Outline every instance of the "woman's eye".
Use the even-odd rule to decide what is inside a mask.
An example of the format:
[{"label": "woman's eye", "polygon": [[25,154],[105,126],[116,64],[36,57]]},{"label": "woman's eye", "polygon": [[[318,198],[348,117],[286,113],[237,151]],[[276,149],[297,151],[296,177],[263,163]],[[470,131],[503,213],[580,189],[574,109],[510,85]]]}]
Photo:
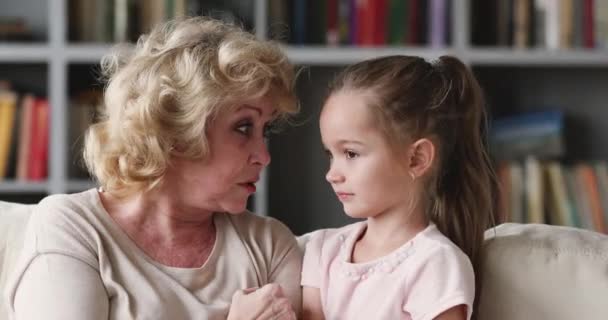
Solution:
[{"label": "woman's eye", "polygon": [[345,150],[344,153],[347,159],[353,159],[359,156],[358,155],[356,152],[355,152],[351,150]]},{"label": "woman's eye", "polygon": [[252,126],[252,124],[248,124],[248,123],[246,124],[242,124],[237,126],[236,130],[240,133],[244,135],[250,135],[251,130]]},{"label": "woman's eye", "polygon": [[332,160],[333,158],[333,156],[329,150],[325,149],[324,151],[328,159]]}]

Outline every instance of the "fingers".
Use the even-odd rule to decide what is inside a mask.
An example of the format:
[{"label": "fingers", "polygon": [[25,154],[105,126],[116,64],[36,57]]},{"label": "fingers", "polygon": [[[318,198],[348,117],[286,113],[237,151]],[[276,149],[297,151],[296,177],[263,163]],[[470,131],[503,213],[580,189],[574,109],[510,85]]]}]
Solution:
[{"label": "fingers", "polygon": [[279,284],[274,283],[270,283],[265,285],[256,292],[256,293],[261,295],[264,296],[273,297],[275,298],[284,297],[284,294],[282,288]]},{"label": "fingers", "polygon": [[250,294],[250,293],[254,292],[260,288],[258,287],[253,287],[249,288],[246,288],[242,290],[240,290],[242,293],[246,295],[246,294]]},{"label": "fingers", "polygon": [[294,312],[290,301],[285,297],[275,298],[268,307],[267,306],[257,319],[268,319],[295,320],[296,318],[295,312]]},{"label": "fingers", "polygon": [[260,304],[264,306],[262,312],[257,319],[264,319],[295,320],[296,316],[290,301],[285,295],[280,285],[272,283],[274,284],[267,284],[253,293],[259,297]]},{"label": "fingers", "polygon": [[293,310],[291,303],[287,298],[283,297],[284,298],[279,298],[275,300],[272,307],[274,315],[273,319],[288,320],[296,320],[296,316]]}]

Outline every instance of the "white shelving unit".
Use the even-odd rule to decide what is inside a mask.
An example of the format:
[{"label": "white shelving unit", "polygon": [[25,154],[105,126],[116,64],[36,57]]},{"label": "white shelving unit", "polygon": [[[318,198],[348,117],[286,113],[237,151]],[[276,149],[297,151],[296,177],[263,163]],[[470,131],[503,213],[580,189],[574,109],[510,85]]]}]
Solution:
[{"label": "white shelving unit", "polygon": [[[0,43],[0,66],[10,64],[44,64],[47,68],[47,90],[52,112],[49,157],[49,177],[46,183],[19,183],[8,181],[0,182],[0,201],[5,194],[49,194],[79,191],[94,186],[90,181],[71,180],[68,175],[69,148],[68,133],[68,67],[72,64],[96,64],[112,45],[71,44],[67,39],[67,0],[23,0],[34,8],[37,2],[46,3],[48,19],[48,34],[44,43],[26,44]],[[319,69],[324,78],[345,65],[377,56],[399,54],[418,55],[431,60],[445,54],[456,55],[474,68],[490,68],[490,74],[500,68],[561,68],[565,66],[580,68],[598,68],[605,70],[600,78],[608,74],[608,51],[552,51],[536,49],[522,51],[504,48],[479,48],[471,45],[469,25],[470,17],[470,0],[462,0],[453,6],[451,23],[452,43],[448,48],[408,47],[367,48],[347,47],[291,46],[284,47],[292,62],[310,67],[313,78]],[[261,213],[298,215],[306,213],[273,213],[272,194],[289,195],[286,186],[273,186],[273,180],[265,173],[259,187],[255,202],[255,210]],[[267,0],[255,0],[254,27],[256,35],[263,40],[267,33]],[[308,189],[303,189],[294,181],[293,192],[306,193],[312,188],[322,189],[325,181],[307,181]],[[295,169],[285,164],[277,164],[274,159],[270,169],[288,175]],[[335,207],[322,200],[313,210],[332,211]],[[288,150],[294,151],[286,140],[273,145],[275,149],[284,147]],[[325,83],[320,81],[315,86],[304,85],[304,89],[311,88],[315,94]],[[300,202],[310,201],[316,202],[316,197],[304,196]],[[280,207],[292,212],[299,202],[293,205]],[[293,135],[307,135],[314,131],[302,131],[298,134],[294,128]],[[315,136],[305,143],[317,144]],[[5,6],[10,4],[0,4],[0,11]]]}]

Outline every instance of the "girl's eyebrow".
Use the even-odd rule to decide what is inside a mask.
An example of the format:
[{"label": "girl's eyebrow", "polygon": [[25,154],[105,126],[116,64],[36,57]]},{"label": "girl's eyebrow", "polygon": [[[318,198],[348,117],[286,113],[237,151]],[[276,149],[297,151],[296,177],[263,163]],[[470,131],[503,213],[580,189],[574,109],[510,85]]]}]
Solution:
[{"label": "girl's eyebrow", "polygon": [[338,145],[351,144],[359,145],[363,146],[364,144],[364,143],[358,140],[353,140],[343,139],[338,141]]}]

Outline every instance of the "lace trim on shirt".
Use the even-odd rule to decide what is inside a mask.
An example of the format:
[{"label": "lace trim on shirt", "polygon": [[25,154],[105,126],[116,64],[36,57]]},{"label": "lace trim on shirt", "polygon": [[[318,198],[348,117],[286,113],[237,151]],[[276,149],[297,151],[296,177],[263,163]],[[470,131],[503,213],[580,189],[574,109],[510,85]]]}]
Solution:
[{"label": "lace trim on shirt", "polygon": [[[341,255],[340,264],[340,275],[353,281],[358,281],[365,280],[377,274],[390,274],[404,261],[415,253],[415,249],[413,247],[413,239],[391,253],[374,261],[358,264],[350,263],[350,252],[352,252],[352,246],[347,246],[346,242],[347,238],[343,235],[340,235],[339,238],[341,242],[340,257]],[[355,237],[358,237],[358,232],[355,232]],[[354,239],[351,239],[354,245]]]}]

